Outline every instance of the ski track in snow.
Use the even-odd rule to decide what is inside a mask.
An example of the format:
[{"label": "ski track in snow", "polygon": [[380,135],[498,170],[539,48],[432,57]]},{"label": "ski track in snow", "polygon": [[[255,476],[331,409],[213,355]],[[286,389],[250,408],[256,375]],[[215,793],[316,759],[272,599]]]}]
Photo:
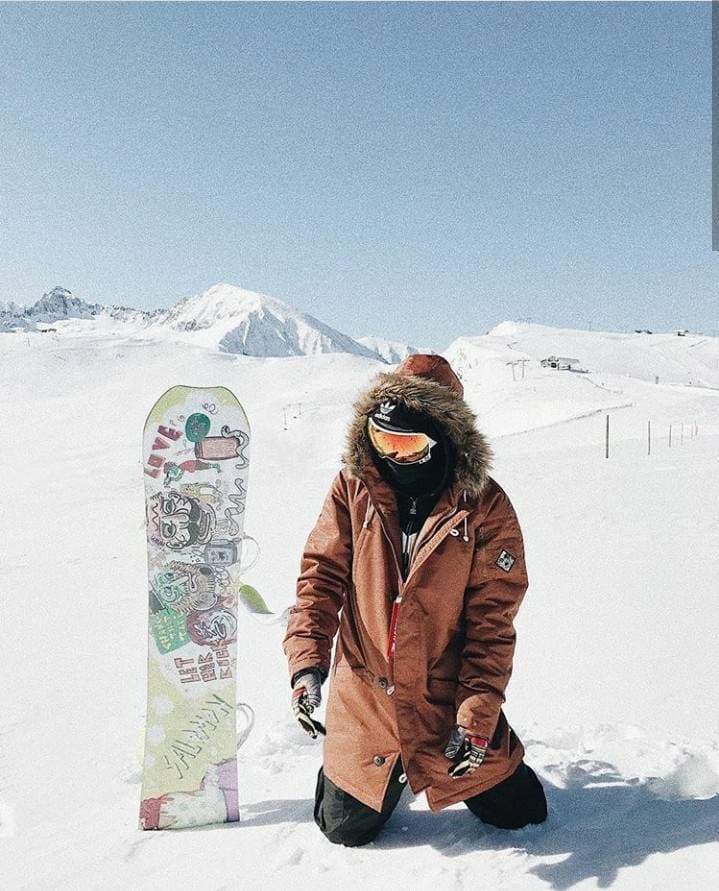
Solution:
[{"label": "ski track in snow", "polygon": [[[237,697],[256,711],[256,726],[240,753],[240,824],[147,834],[136,829],[145,702],[146,574],[140,438],[145,414],[159,394],[175,383],[230,386],[244,404],[253,430],[246,530],[261,541],[262,557],[246,576],[278,613],[291,602],[301,549],[338,462],[352,399],[381,364],[360,356],[333,354],[282,359],[234,358],[189,344],[143,342],[114,336],[29,338],[12,335],[2,341],[4,500],[2,527],[3,651],[7,691],[0,717],[0,850],[3,855],[3,888],[288,888],[434,889],[714,888],[719,867],[719,745],[716,583],[719,567],[719,393],[705,388],[652,383],[651,364],[636,378],[608,363],[612,337],[594,332],[591,343],[606,364],[590,377],[527,366],[525,381],[511,381],[502,336],[463,340],[466,394],[495,445],[495,475],[517,506],[527,548],[530,588],[518,619],[517,653],[505,711],[528,749],[526,758],[546,785],[550,814],[545,824],[509,832],[482,825],[461,803],[434,814],[408,788],[380,838],[364,848],[348,849],[327,843],[313,822],[313,794],[322,748],[299,729],[291,715],[281,625],[241,615]],[[516,349],[577,356],[582,346],[539,325],[506,334]],[[646,344],[630,356],[623,345],[622,366],[652,362]],[[686,439],[668,448],[668,424],[684,423]],[[702,342],[701,369],[710,368],[711,347],[719,369],[719,345]],[[604,459],[604,418],[610,412],[612,457]],[[646,456],[646,422],[655,430],[652,455]],[[302,413],[284,417],[282,407],[302,401]],[[696,440],[687,431],[695,419],[701,428]],[[673,352],[663,367],[686,361]]]}]

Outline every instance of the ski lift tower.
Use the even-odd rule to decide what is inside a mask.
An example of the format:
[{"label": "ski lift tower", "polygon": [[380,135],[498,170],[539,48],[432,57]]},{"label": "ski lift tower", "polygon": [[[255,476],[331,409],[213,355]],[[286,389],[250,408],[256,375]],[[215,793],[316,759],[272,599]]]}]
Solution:
[{"label": "ski lift tower", "polygon": [[530,360],[526,358],[509,360],[506,364],[512,367],[512,372],[513,380],[517,380],[515,369],[516,365],[521,365],[521,378],[519,379],[524,379],[525,375],[525,366]]}]

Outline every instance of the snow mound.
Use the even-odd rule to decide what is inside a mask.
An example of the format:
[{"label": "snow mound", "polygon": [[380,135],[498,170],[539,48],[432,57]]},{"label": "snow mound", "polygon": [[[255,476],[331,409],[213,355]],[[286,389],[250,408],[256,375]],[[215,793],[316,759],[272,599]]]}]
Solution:
[{"label": "snow mound", "polygon": [[719,795],[719,751],[716,747],[703,751],[683,752],[676,767],[664,777],[659,777],[649,782],[650,789],[659,797],[668,800],[683,799],[708,799]]},{"label": "snow mound", "polygon": [[506,320],[494,326],[490,331],[487,332],[487,336],[500,337],[516,337],[528,327],[526,323],[522,323],[510,320]]}]

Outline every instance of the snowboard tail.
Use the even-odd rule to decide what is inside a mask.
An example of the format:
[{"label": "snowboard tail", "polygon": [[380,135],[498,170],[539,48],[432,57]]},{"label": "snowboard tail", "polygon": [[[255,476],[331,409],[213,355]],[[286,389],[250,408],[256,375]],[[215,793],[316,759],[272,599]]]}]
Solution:
[{"label": "snowboard tail", "polygon": [[140,817],[141,829],[181,828],[239,820],[236,753],[237,612],[249,464],[250,429],[245,412],[235,396],[224,387],[198,388],[177,385],[166,392],[151,409],[144,428],[143,447],[148,558],[148,694]]}]

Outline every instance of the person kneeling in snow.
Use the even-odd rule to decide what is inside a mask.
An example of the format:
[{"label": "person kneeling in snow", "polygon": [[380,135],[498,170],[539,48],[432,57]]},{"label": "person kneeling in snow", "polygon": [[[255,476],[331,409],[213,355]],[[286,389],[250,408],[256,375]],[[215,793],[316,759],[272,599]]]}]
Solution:
[{"label": "person kneeling in snow", "polygon": [[[438,355],[414,354],[390,372],[380,372],[355,403],[341,464],[302,552],[295,604],[290,608],[283,649],[288,660],[294,714],[313,737],[325,729],[311,714],[321,701],[321,685],[330,674],[323,755],[315,792],[314,820],[330,841],[350,846],[364,845],[375,838],[398,802],[407,782],[415,794],[425,790],[430,810],[436,811],[461,801],[483,822],[510,829],[544,821],[548,813],[544,790],[534,771],[524,761],[524,747],[501,710],[512,668],[516,636],[513,622],[528,586],[521,529],[508,495],[488,473],[492,452],[463,396],[463,386],[447,361]],[[339,629],[333,664],[332,643]]]}]

